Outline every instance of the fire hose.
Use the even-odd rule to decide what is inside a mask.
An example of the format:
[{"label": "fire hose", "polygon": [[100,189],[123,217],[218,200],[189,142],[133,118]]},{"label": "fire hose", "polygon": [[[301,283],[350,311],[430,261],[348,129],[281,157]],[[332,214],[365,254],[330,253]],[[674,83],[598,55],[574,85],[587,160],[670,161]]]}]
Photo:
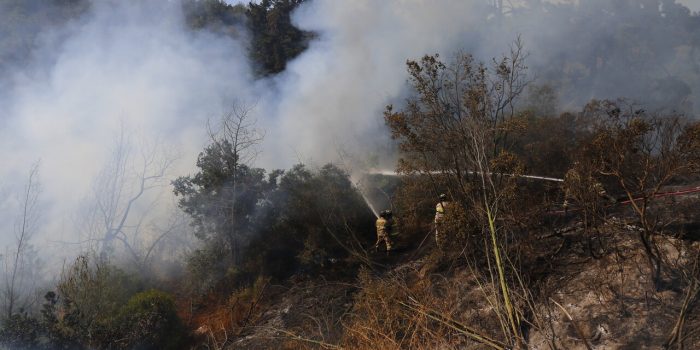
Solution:
[{"label": "fire hose", "polygon": [[[700,186],[688,188],[679,190],[664,192],[660,192],[645,198],[659,198],[666,197],[687,195],[695,193],[700,193]],[[549,177],[532,175],[510,174],[498,174],[501,175],[522,178],[555,182],[564,182],[564,179]],[[640,200],[644,200],[645,197],[639,197],[615,203],[614,205],[620,205],[631,204],[632,202],[636,202]],[[392,176],[400,175],[393,171],[382,170],[384,171],[378,171],[370,172],[370,174],[376,174]],[[564,214],[570,211],[576,211],[581,209],[572,209],[570,210],[564,210],[552,211],[549,213],[560,214]],[[429,173],[438,174],[444,173],[439,171],[431,171]],[[474,174],[479,174],[479,172],[471,171],[467,171],[467,173]],[[492,173],[489,173],[490,176]]]},{"label": "fire hose", "polygon": [[[673,191],[661,192],[657,193],[646,198],[658,198],[678,196],[687,195],[696,193],[700,193],[700,186],[695,186],[697,187],[692,187]],[[638,201],[644,200],[646,197],[636,197],[636,198],[624,200],[608,206],[609,207],[616,205],[626,205],[631,204]],[[557,214],[565,214],[569,212],[581,210],[579,207],[578,209],[564,210],[551,211],[550,213]]]}]

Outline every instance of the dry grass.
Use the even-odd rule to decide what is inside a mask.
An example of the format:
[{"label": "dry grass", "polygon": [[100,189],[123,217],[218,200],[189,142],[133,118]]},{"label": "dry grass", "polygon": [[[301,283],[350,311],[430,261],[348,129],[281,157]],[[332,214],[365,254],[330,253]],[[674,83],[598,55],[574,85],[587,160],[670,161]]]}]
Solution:
[{"label": "dry grass", "polygon": [[372,348],[393,349],[433,349],[462,347],[471,348],[504,348],[504,340],[495,338],[490,331],[500,328],[494,309],[482,296],[483,288],[472,275],[465,271],[447,276],[426,273],[425,265],[420,262],[391,271],[384,277],[371,276],[367,270],[359,275],[361,289],[355,297],[355,303],[348,321],[345,325],[346,333],[342,343],[346,349],[368,349]]}]

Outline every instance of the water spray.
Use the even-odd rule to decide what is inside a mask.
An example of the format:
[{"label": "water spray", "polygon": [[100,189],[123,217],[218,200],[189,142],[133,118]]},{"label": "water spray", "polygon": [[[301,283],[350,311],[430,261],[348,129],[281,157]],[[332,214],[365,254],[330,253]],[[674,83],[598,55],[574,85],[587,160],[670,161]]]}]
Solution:
[{"label": "water spray", "polygon": [[361,186],[357,183],[353,182],[353,185],[361,196],[376,218],[379,218],[379,213],[369,199],[363,190],[362,186]]},{"label": "water spray", "polygon": [[378,212],[374,207],[369,200],[365,195],[362,190],[358,187],[358,191],[365,201],[368,206],[371,210],[377,219],[379,216]]},{"label": "water spray", "polygon": [[[564,182],[564,179],[550,177],[531,175],[508,174],[506,173],[486,173],[489,175],[500,175],[512,177],[531,179],[546,181],[557,182]],[[374,175],[395,176],[400,176],[400,174],[394,171],[388,170],[381,170],[377,171],[372,171],[368,173]],[[438,171],[430,171],[426,173],[440,175],[438,174],[443,174],[446,172]],[[466,171],[466,173],[471,174],[480,174],[480,172],[474,171]]]}]

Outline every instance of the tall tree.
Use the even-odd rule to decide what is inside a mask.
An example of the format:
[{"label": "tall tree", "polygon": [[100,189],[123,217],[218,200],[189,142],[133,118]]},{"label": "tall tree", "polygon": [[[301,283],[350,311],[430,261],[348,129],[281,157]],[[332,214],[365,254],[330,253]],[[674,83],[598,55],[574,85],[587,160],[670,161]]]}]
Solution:
[{"label": "tall tree", "polygon": [[84,232],[88,247],[95,250],[104,258],[110,257],[119,249],[123,249],[137,267],[145,267],[153,251],[166,235],[172,232],[175,226],[169,225],[157,231],[148,229],[155,227],[153,210],[157,207],[158,198],[154,198],[156,189],[167,186],[166,176],[176,157],[161,149],[160,145],[143,146],[138,150],[122,128],[109,158],[94,181],[92,195],[87,202],[87,211],[84,220]]},{"label": "tall tree", "polygon": [[271,184],[265,177],[265,170],[250,166],[257,155],[257,145],[262,139],[262,134],[255,129],[255,124],[249,114],[252,109],[236,105],[222,117],[217,126],[208,125],[212,143],[199,155],[197,163],[199,170],[194,176],[180,177],[173,182],[175,195],[180,196],[179,206],[192,217],[196,237],[204,241],[227,249],[227,260],[234,265],[239,263],[242,245],[251,233],[252,215],[261,196]]},{"label": "tall tree", "polygon": [[[501,323],[502,341],[510,347],[521,349],[526,341],[522,326],[522,310],[518,309],[518,296],[527,295],[513,279],[520,271],[508,262],[517,259],[507,248],[509,232],[513,229],[506,224],[517,206],[517,187],[513,178],[503,174],[517,174],[522,170],[518,158],[512,153],[508,136],[515,116],[515,101],[522,93],[527,83],[522,47],[519,41],[511,49],[510,54],[494,61],[492,67],[479,63],[468,54],[458,54],[452,64],[443,63],[437,55],[423,57],[420,61],[408,61],[409,80],[414,93],[404,110],[396,112],[390,105],[385,112],[385,120],[399,144],[401,153],[399,172],[409,175],[422,175],[433,180],[433,188],[443,188],[453,199],[448,218],[459,220],[450,234],[456,242],[456,236],[466,236],[465,227],[473,226],[462,218],[471,216],[479,229],[475,239],[463,245],[463,252],[469,251],[479,263],[474,272],[483,285],[491,284],[492,288],[486,296],[490,304],[494,306],[494,316]],[[482,242],[486,242],[483,251],[479,251]]]},{"label": "tall tree", "polygon": [[234,37],[238,37],[245,28],[246,16],[246,8],[243,4],[231,5],[222,0],[182,0],[182,6],[186,21],[190,28],[197,30],[204,29]]},{"label": "tall tree", "polygon": [[251,2],[247,11],[248,25],[252,36],[251,40],[250,55],[256,65],[257,73],[263,76],[278,73],[284,70],[288,61],[296,57],[308,47],[308,42],[312,37],[312,33],[300,30],[291,23],[291,12],[306,0],[263,0],[258,4]]}]

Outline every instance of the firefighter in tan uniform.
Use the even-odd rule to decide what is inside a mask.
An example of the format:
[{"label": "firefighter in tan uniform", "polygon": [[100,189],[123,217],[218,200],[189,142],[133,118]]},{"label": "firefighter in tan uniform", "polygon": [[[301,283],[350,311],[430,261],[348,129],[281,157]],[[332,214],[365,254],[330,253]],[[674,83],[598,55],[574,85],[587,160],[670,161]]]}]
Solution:
[{"label": "firefighter in tan uniform", "polygon": [[390,236],[392,232],[393,224],[393,215],[390,210],[386,210],[381,212],[379,217],[376,221],[377,239],[375,246],[375,250],[379,250],[379,246],[382,242],[385,244],[387,252],[391,251],[393,243],[391,240]]},{"label": "firefighter in tan uniform", "polygon": [[582,177],[577,169],[578,162],[575,162],[573,167],[566,172],[564,179],[563,187],[564,193],[564,200],[563,207],[566,211],[569,207],[569,199],[576,199],[580,200],[584,198],[591,198],[582,192],[587,188],[592,188],[597,197],[607,200],[612,205],[617,203],[617,200],[613,197],[609,195],[601,183],[589,175],[587,178]]},{"label": "firefighter in tan uniform", "polygon": [[440,201],[436,205],[434,222],[435,226],[435,235],[436,243],[438,247],[442,247],[443,242],[445,233],[444,231],[445,229],[444,224],[446,212],[450,206],[450,202],[447,200],[447,196],[444,193],[439,196]]},{"label": "firefighter in tan uniform", "polygon": [[[575,198],[576,189],[580,187],[581,179],[579,173],[575,168],[570,168],[567,172],[564,177],[563,187],[564,193],[564,198],[563,207],[566,212],[569,208],[569,199]],[[576,163],[573,165],[576,166]]]}]

